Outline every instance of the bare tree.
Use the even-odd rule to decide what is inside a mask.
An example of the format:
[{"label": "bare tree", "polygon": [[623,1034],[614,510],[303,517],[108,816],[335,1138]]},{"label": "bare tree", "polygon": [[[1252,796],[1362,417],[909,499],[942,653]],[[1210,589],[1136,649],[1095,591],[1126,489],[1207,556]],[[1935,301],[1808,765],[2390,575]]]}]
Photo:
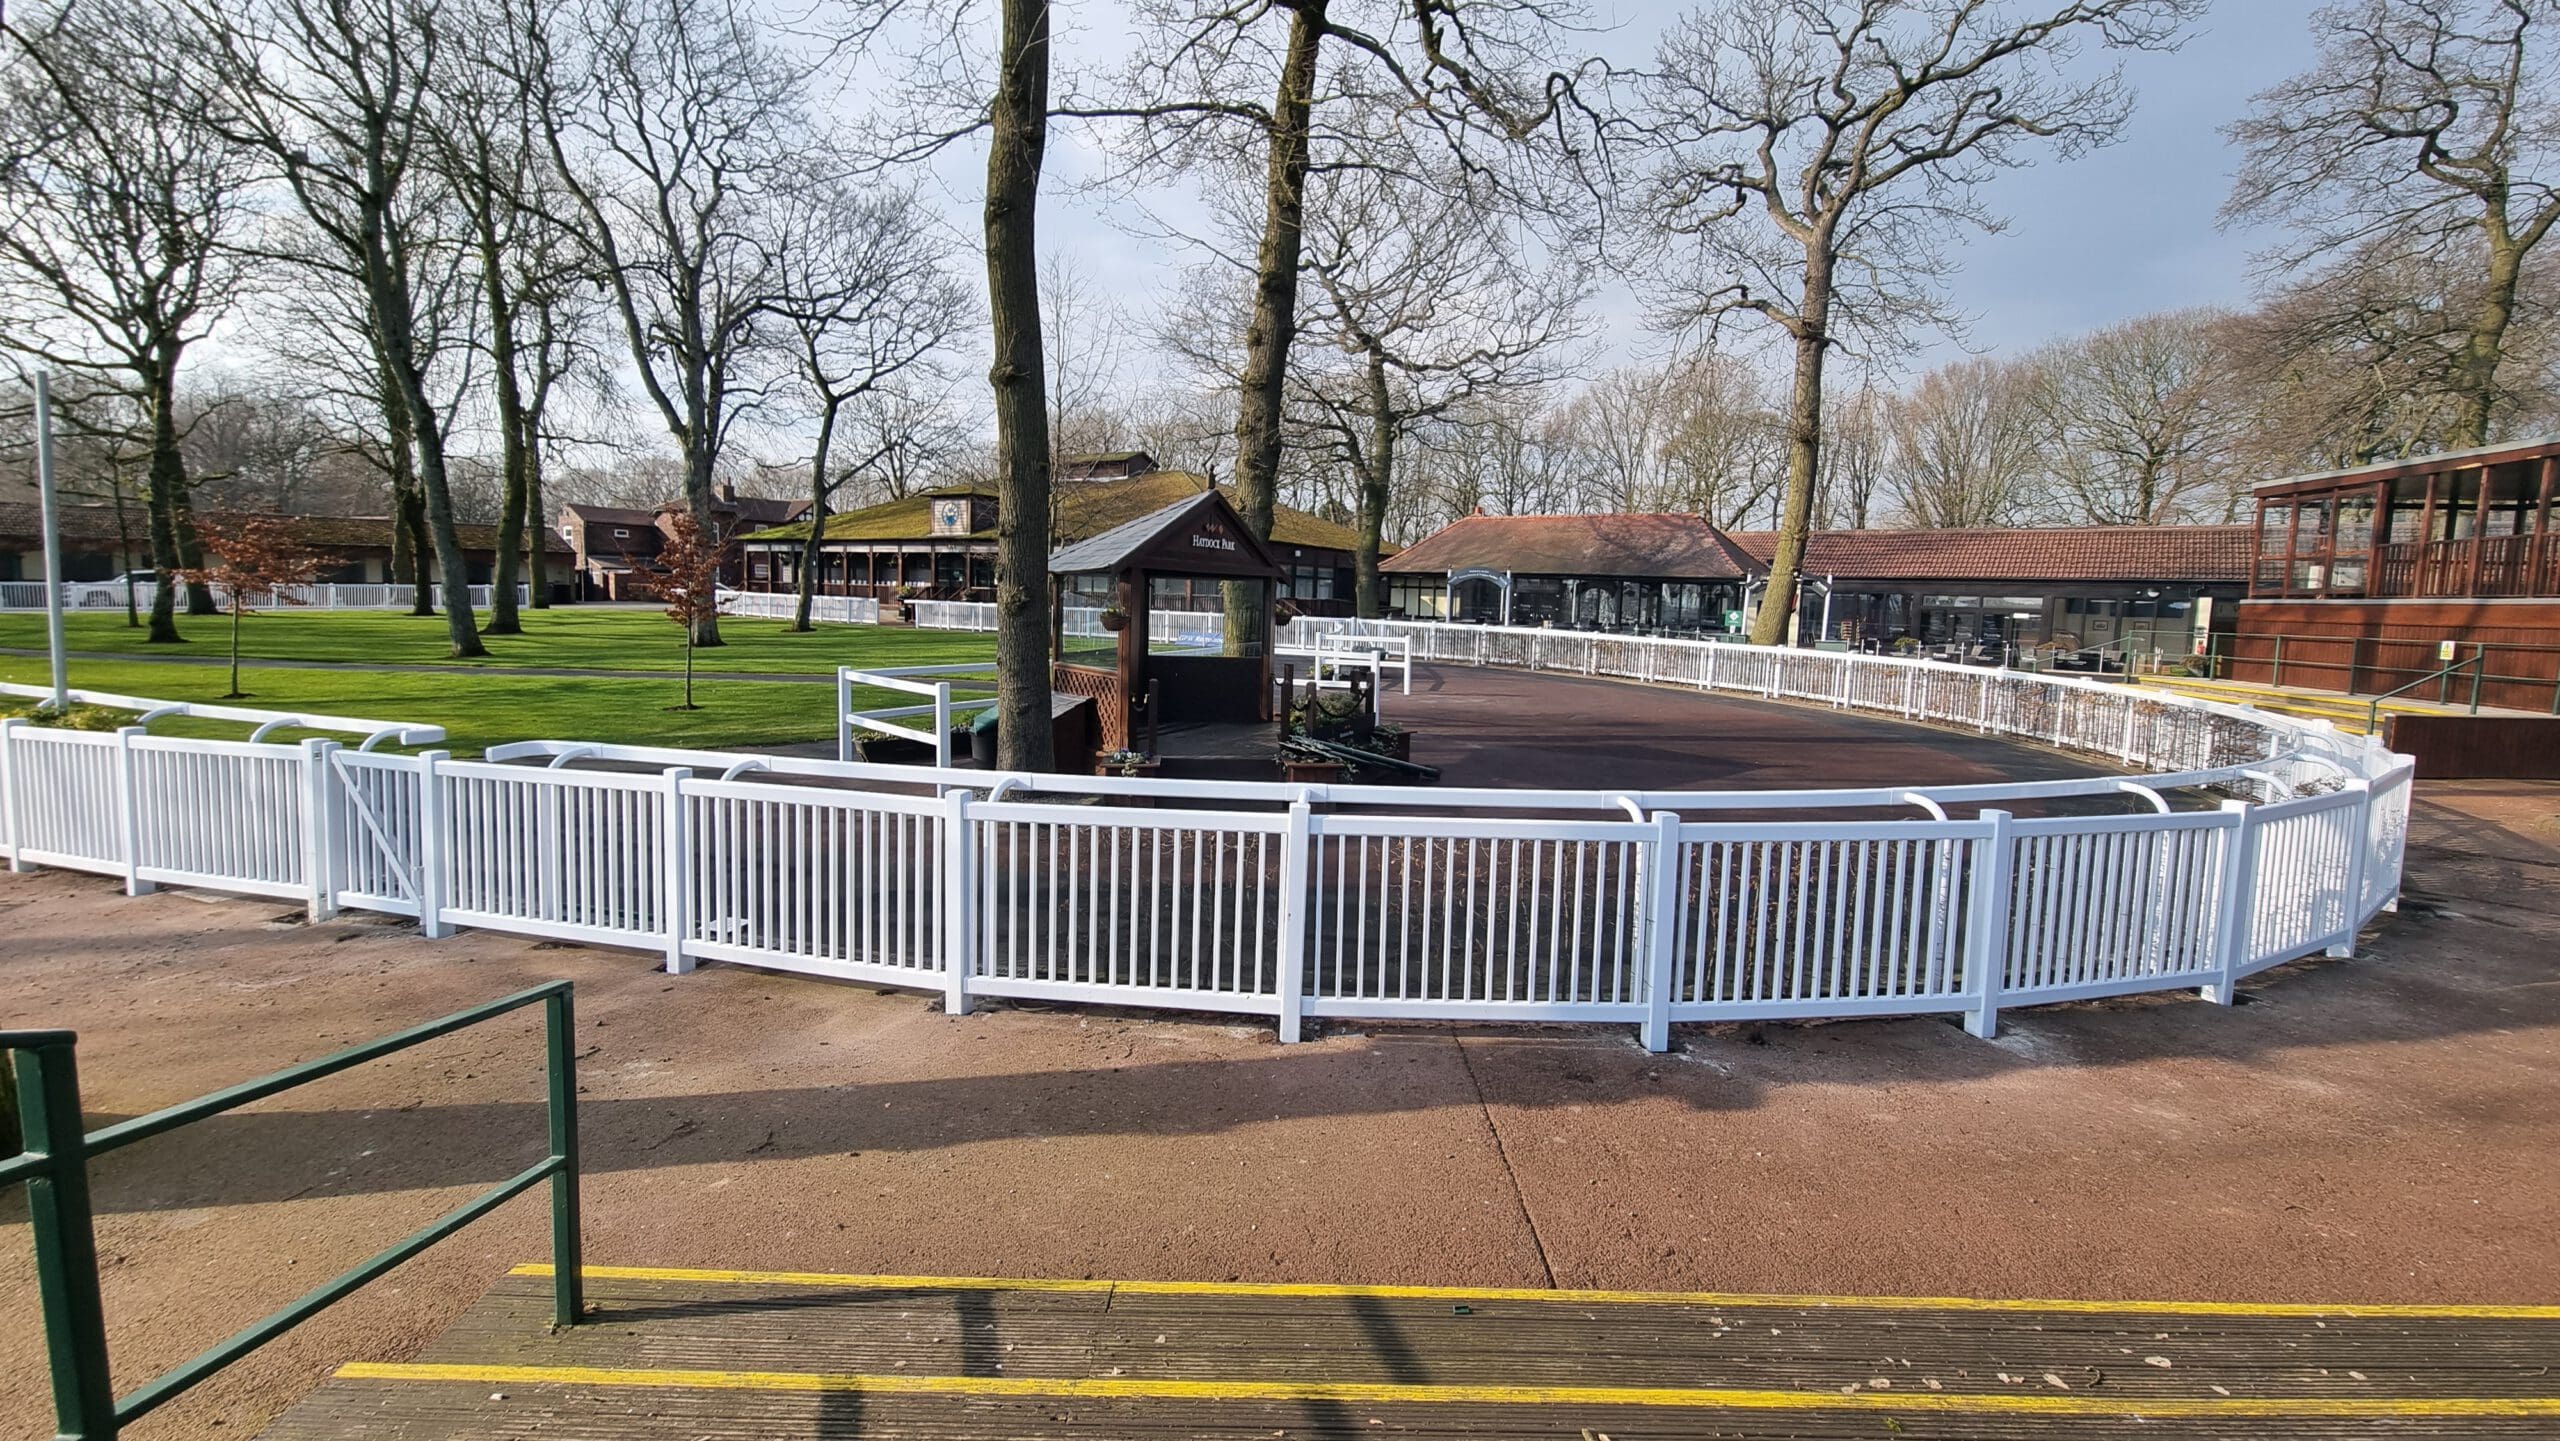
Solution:
[{"label": "bare tree", "polygon": [[2031,486],[2039,473],[2041,447],[2032,372],[1979,357],[1934,369],[1892,407],[1895,456],[1885,482],[1896,499],[1903,524],[1926,528],[2018,524],[2028,513]]},{"label": "bare tree", "polygon": [[2143,316],[2047,347],[2034,356],[2036,404],[2046,429],[2050,470],[2065,502],[2055,519],[2071,523],[2159,525],[2184,520],[2228,518],[2242,489],[2228,458],[2235,395],[2222,344],[2227,315],[2197,308]]},{"label": "bare tree", "polygon": [[1785,416],[1773,406],[1765,376],[1743,357],[1709,352],[1666,367],[1657,396],[1666,413],[1657,428],[1664,507],[1695,513],[1720,526],[1734,528],[1780,491],[1785,468]]},{"label": "bare tree", "polygon": [[25,363],[68,370],[115,389],[133,402],[149,462],[145,494],[152,563],[160,578],[151,605],[148,640],[178,642],[175,607],[182,572],[197,565],[178,396],[182,363],[236,301],[244,274],[235,247],[250,216],[254,171],[245,152],[216,133],[183,101],[182,46],[158,6],[110,0],[0,23],[13,58],[0,75],[0,148],[15,158],[0,170],[0,346]]},{"label": "bare tree", "polygon": [[[758,327],[769,323],[779,287],[772,271],[774,210],[822,146],[808,112],[840,42],[787,46],[746,0],[582,0],[540,14],[531,28],[526,67],[543,136],[621,324],[632,372],[683,456],[687,507],[704,533],[716,532],[715,484],[724,445],[771,378]],[[698,645],[719,645],[716,611],[699,617]]]},{"label": "bare tree", "polygon": [[1822,450],[1822,478],[1818,487],[1820,527],[1828,529],[1866,529],[1875,522],[1892,455],[1892,396],[1869,375],[1839,403],[1825,405],[1826,438]]},{"label": "bare tree", "polygon": [[1290,351],[1296,339],[1310,176],[1359,162],[1357,137],[1326,119],[1329,104],[1396,111],[1403,124],[1432,133],[1468,175],[1491,184],[1504,148],[1540,136],[1571,153],[1566,120],[1582,114],[1571,76],[1548,65],[1543,48],[1575,12],[1560,0],[1209,0],[1140,0],[1135,9],[1148,36],[1108,96],[1072,96],[1059,114],[1132,123],[1123,135],[1124,156],[1133,175],[1259,163],[1260,206],[1236,395],[1234,483],[1241,515],[1255,535],[1267,538],[1278,493],[1287,411]]},{"label": "bare tree", "polygon": [[1671,319],[1692,324],[1751,317],[1780,331],[1793,353],[1788,472],[1778,543],[1750,639],[1772,645],[1784,636],[1820,476],[1824,371],[1832,347],[1858,334],[1885,343],[1914,323],[1943,319],[1934,295],[1950,232],[1997,223],[1973,198],[1977,184],[1999,169],[2024,164],[2033,142],[2070,156],[2113,138],[2130,111],[2130,95],[2114,73],[2078,80],[2065,69],[2086,39],[2113,47],[2167,47],[2204,0],[2080,0],[2024,5],[1981,0],[1765,0],[1692,12],[1664,41],[1641,126],[1657,157],[1640,202],[1671,252],[1689,251],[1695,262],[1660,288]]},{"label": "bare tree", "polygon": [[906,377],[929,381],[931,366],[975,316],[970,294],[945,268],[944,246],[925,222],[913,191],[885,188],[866,191],[826,176],[814,175],[782,199],[773,236],[778,318],[793,340],[792,368],[801,397],[818,419],[809,468],[807,534],[798,571],[794,630],[809,631],[826,521],[834,495],[846,478],[904,453],[910,438],[878,428],[873,448],[838,455],[839,426],[847,411]]},{"label": "bare tree", "polygon": [[2449,357],[2448,386],[2462,406],[2447,442],[2458,447],[2486,444],[2502,406],[2499,373],[2529,261],[2560,219],[2560,7],[2551,0],[2354,0],[2320,10],[2313,19],[2321,54],[2312,69],[2258,95],[2254,111],[2227,131],[2249,153],[2225,210],[2227,220],[2280,220],[2295,229],[2297,241],[2267,257],[2281,269],[2339,275],[2348,268],[2458,259],[2478,269],[2461,343]]},{"label": "bare tree", "polygon": [[449,650],[456,657],[486,655],[469,598],[467,562],[459,541],[449,479],[445,417],[433,398],[420,336],[417,261],[438,209],[421,153],[425,98],[442,80],[445,37],[433,0],[270,0],[244,9],[218,0],[176,0],[199,34],[201,73],[182,98],[236,143],[252,146],[272,165],[333,263],[355,283],[365,302],[389,389],[406,413],[428,528],[444,589]]},{"label": "bare tree", "polygon": [[1309,333],[1324,349],[1293,366],[1293,389],[1313,429],[1354,478],[1355,613],[1375,617],[1384,601],[1379,562],[1389,510],[1398,489],[1398,457],[1415,431],[1483,395],[1537,386],[1554,376],[1558,349],[1572,338],[1584,289],[1577,263],[1540,263],[1532,240],[1455,174],[1431,174],[1434,158],[1426,151],[1402,166],[1363,165],[1317,176],[1303,252],[1304,270],[1316,280]]},{"label": "bare tree", "polygon": [[1118,449],[1127,441],[1119,429],[1123,418],[1114,402],[1128,348],[1129,317],[1121,304],[1105,293],[1087,269],[1067,253],[1053,250],[1041,262],[1039,287],[1052,464],[1060,457]]}]

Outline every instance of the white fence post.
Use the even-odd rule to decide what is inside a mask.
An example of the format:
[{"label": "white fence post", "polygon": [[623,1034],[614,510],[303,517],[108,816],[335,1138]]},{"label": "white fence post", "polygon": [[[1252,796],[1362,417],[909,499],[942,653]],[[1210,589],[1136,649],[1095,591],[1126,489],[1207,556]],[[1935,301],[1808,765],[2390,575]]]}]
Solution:
[{"label": "white fence post", "polygon": [[950,746],[951,719],[950,714],[951,684],[947,680],[936,682],[933,699],[935,765],[939,769],[948,769],[951,763]]},{"label": "white fence post", "polygon": [[119,836],[125,867],[125,893],[130,896],[149,894],[156,888],[140,875],[142,845],[140,807],[133,741],[148,732],[143,726],[120,727],[116,733],[116,763],[119,815]]},{"label": "white fence post", "polygon": [[1654,835],[1645,854],[1649,883],[1645,889],[1646,1009],[1640,1036],[1645,1050],[1657,1053],[1667,1051],[1675,955],[1678,941],[1679,898],[1684,885],[1681,862],[1680,818],[1675,811],[1658,811],[1653,818]]},{"label": "white fence post", "polygon": [[694,910],[686,903],[694,892],[694,837],[684,804],[684,783],[694,777],[694,770],[680,764],[659,777],[667,786],[659,793],[658,830],[660,870],[658,877],[658,923],[666,934],[666,974],[687,976],[694,968],[694,958],[684,954],[684,941],[694,930]]},{"label": "white fence post", "polygon": [[839,666],[836,679],[837,703],[837,760],[841,763],[853,761],[852,726],[849,718],[851,686],[845,668]]},{"label": "white fence post", "polygon": [[2370,780],[2355,779],[2347,782],[2347,788],[2357,796],[2357,802],[2352,811],[2353,836],[2347,849],[2344,904],[2342,910],[2345,932],[2341,941],[2326,948],[2326,955],[2335,958],[2348,958],[2354,955],[2363,916],[2363,895],[2372,827],[2372,797]]},{"label": "white fence post", "polygon": [[442,918],[447,886],[446,874],[449,844],[437,766],[449,758],[449,751],[433,750],[420,754],[418,821],[419,841],[419,874],[416,888],[421,934],[430,940],[449,936],[454,928]]},{"label": "white fence post", "polygon": [[2220,808],[2234,820],[2226,835],[2220,878],[2221,889],[2215,925],[2213,979],[2199,990],[2203,1000],[2228,1006],[2234,1002],[2237,975],[2247,956],[2249,920],[2253,910],[2257,826],[2248,802],[2226,798]]},{"label": "white fence post", "polygon": [[1279,931],[1274,983],[1278,994],[1278,1037],[1285,1044],[1301,1040],[1305,976],[1308,873],[1313,812],[1303,797],[1290,803],[1281,854]]},{"label": "white fence post", "polygon": [[14,873],[31,872],[35,868],[23,858],[25,828],[23,820],[19,778],[15,770],[16,732],[27,723],[21,718],[0,719],[0,809],[5,809],[9,856],[9,870]]},{"label": "white fence post", "polygon": [[691,881],[692,848],[688,812],[683,786],[693,775],[692,769],[679,767],[663,772],[662,862],[661,918],[664,931],[664,971],[669,974],[688,974],[695,968],[685,948],[691,925],[687,902],[692,892]]},{"label": "white fence post", "polygon": [[1987,808],[1979,816],[1990,825],[1989,834],[1975,843],[1973,909],[1966,940],[1967,991],[1973,1003],[1964,1022],[1968,1034],[1987,1040],[1996,1034],[2000,991],[2004,982],[2014,866],[2011,813]]},{"label": "white fence post", "polygon": [[316,924],[336,916],[339,881],[335,868],[342,849],[335,832],[339,808],[335,802],[333,755],[340,743],[315,738],[302,741],[304,825],[303,829],[307,919]]},{"label": "white fence post", "polygon": [[[976,959],[972,820],[969,815],[970,791],[957,787],[944,795],[944,833],[941,860],[943,875],[942,955],[946,984],[945,1015],[968,1015],[970,1007],[968,984]],[[948,684],[943,685],[940,706],[947,706]]]}]

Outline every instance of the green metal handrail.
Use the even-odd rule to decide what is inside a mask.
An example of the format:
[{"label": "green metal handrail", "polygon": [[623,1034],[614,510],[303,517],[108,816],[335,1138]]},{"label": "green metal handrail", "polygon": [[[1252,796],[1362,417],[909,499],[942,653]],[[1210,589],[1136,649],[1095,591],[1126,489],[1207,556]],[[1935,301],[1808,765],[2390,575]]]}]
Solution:
[{"label": "green metal handrail", "polygon": [[[123,1427],[546,1178],[551,1181],[555,1325],[575,1325],[583,1314],[571,982],[554,981],[91,1133],[84,1133],[76,1066],[76,1034],[65,1030],[0,1031],[0,1049],[13,1052],[24,1151],[0,1162],[0,1184],[27,1183],[59,1441],[112,1441]],[[537,1003],[544,1005],[549,1156],[406,1238],[119,1399],[111,1391],[89,1186],[89,1163],[97,1156]]]},{"label": "green metal handrail", "polygon": [[2367,734],[2380,734],[2379,718],[2381,707],[2384,702],[2431,682],[2444,682],[2465,669],[2471,671],[2470,712],[2476,715],[2480,708],[2480,694],[2485,664],[2485,653],[2476,652],[2470,659],[2448,663],[2438,670],[2392,690],[2373,697],[2369,705]]}]

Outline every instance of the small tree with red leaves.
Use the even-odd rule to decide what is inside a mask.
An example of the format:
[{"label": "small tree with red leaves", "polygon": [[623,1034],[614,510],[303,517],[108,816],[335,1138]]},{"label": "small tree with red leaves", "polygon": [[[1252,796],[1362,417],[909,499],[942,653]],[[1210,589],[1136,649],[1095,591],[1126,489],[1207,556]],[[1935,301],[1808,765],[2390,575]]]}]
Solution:
[{"label": "small tree with red leaves", "polygon": [[663,544],[652,568],[651,588],[665,604],[664,613],[681,627],[685,638],[685,698],[680,710],[695,710],[693,683],[696,637],[708,633],[719,612],[720,571],[727,551],[726,544],[706,535],[690,512],[679,509],[668,518]]},{"label": "small tree with red leaves", "polygon": [[240,684],[242,622],[255,603],[303,604],[306,600],[290,591],[313,583],[323,566],[323,557],[301,543],[292,522],[283,516],[250,515],[222,524],[201,522],[201,542],[208,564],[178,572],[184,583],[204,585],[220,594],[231,618],[229,690],[224,699],[245,697]]}]

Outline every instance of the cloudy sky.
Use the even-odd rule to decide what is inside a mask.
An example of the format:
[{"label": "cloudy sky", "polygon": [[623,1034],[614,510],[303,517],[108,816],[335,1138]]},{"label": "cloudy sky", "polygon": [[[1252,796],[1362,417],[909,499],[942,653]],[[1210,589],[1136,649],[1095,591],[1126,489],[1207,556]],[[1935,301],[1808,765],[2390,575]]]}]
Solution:
[{"label": "cloudy sky", "polygon": [[[2308,19],[2319,0],[2219,0],[2197,34],[2177,53],[2121,57],[2140,100],[2134,120],[2118,144],[2068,164],[2049,162],[2000,177],[1985,193],[1992,209],[2011,220],[2005,233],[1971,238],[1951,287],[1958,307],[1974,318],[1967,338],[1938,337],[1918,357],[1923,365],[1962,356],[1967,349],[2003,353],[2149,311],[2199,304],[2244,302],[2250,293],[2250,257],[2268,237],[2216,229],[2215,218],[2237,161],[2218,130],[2245,110],[2252,94],[2305,67],[2312,56]],[[1178,249],[1113,224],[1107,203],[1063,183],[1089,171],[1072,134],[1056,134],[1051,153],[1052,186],[1042,214],[1044,244],[1062,251],[1136,317],[1150,314],[1184,258]],[[1596,46],[1625,62],[1649,60],[1653,35],[1685,6],[1620,0],[1618,26]],[[1657,345],[1632,298],[1618,287],[1600,297],[1605,359],[1635,358]],[[976,193],[984,174],[982,153],[946,156],[943,177],[963,233],[974,236]],[[1062,41],[1060,64],[1107,63],[1120,42],[1087,11],[1083,30]],[[1181,214],[1178,198],[1153,195],[1148,202],[1164,213]],[[2114,64],[2120,57],[2100,53],[2089,64]]]}]

